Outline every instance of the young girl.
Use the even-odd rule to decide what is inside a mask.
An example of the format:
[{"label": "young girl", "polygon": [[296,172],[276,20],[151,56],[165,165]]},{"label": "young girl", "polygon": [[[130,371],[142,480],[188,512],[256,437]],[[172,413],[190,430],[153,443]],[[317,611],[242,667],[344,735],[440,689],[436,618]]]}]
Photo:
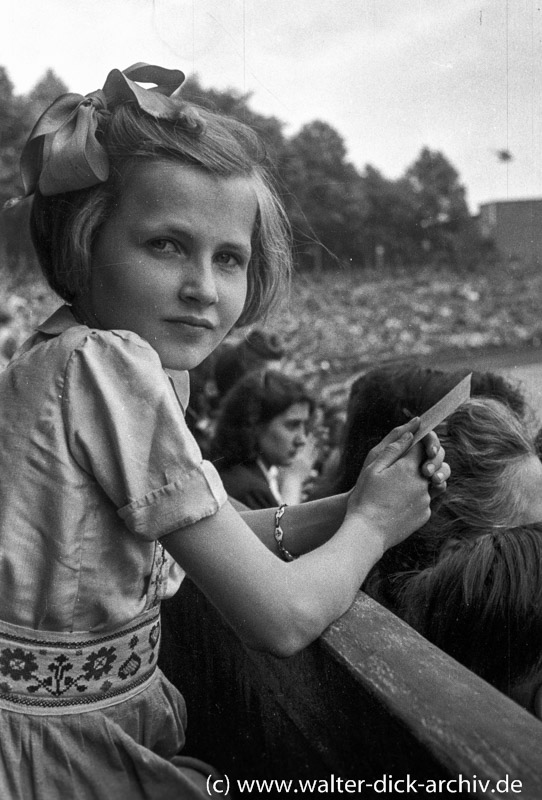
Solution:
[{"label": "young girl", "polygon": [[[235,324],[248,324],[271,305],[290,259],[282,212],[263,171],[261,150],[252,133],[239,123],[186,105],[174,94],[183,74],[139,64],[125,72],[111,71],[103,89],[86,96],[64,94],[41,116],[22,155],[22,171],[28,193],[33,193],[32,236],[47,279],[66,303],[43,324],[0,378],[0,704],[3,758],[0,768],[0,798],[185,798],[206,796],[207,766],[177,755],[184,744],[185,711],[182,699],[157,669],[160,600],[174,594],[185,570],[249,646],[285,656],[302,649],[348,608],[363,577],[384,551],[428,520],[430,484],[442,490],[450,473],[435,434],[406,454],[417,420],[398,428],[373,450],[353,492],[296,508],[247,512],[246,522],[232,509],[213,465],[204,461],[183,420],[188,393],[186,372],[206,358]],[[155,90],[142,89],[135,81],[158,84]]]}]

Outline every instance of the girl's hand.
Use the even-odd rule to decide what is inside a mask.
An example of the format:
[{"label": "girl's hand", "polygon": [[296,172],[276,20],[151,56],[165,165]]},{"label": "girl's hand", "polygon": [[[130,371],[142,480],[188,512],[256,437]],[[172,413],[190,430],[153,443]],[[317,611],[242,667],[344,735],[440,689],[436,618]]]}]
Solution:
[{"label": "girl's hand", "polygon": [[[445,480],[449,473],[449,468],[443,461],[444,452],[438,443],[438,438],[431,434],[407,452],[420,419],[416,418],[395,429],[370,451],[356,484],[349,497],[346,516],[359,515],[380,536],[384,550],[393,546],[424,525],[430,517],[430,497],[428,480],[422,473],[420,466],[424,447],[437,447],[437,452],[427,464],[432,464]],[[429,437],[429,444],[424,443]]]},{"label": "girl's hand", "polygon": [[[444,462],[445,454],[445,450],[440,444],[437,434],[432,430],[421,440],[427,457],[420,467],[423,475],[430,479],[432,495],[438,494],[446,490],[447,486],[447,481],[450,476],[450,468],[448,464]],[[419,417],[414,417],[405,425],[395,429],[373,449],[368,454],[365,461],[364,466],[368,465],[378,452],[378,448],[392,436],[395,431],[409,429],[414,433],[416,432],[416,427],[419,421]],[[412,424],[413,428],[409,428]]]},{"label": "girl's hand", "polygon": [[444,462],[445,452],[440,443],[437,434],[432,431],[423,438],[422,442],[428,459],[423,463],[421,468],[423,475],[430,479],[432,494],[434,495],[445,491],[447,486],[447,481],[450,476],[450,467]]}]

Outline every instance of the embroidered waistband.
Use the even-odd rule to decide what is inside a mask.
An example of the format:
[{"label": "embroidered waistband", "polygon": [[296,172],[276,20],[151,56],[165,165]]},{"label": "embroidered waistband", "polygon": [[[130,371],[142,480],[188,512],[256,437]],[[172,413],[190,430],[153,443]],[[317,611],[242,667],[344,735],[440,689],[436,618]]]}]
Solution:
[{"label": "embroidered waistband", "polygon": [[72,633],[60,633],[32,630],[0,621],[0,707],[37,714],[71,713],[107,707],[138,693],[148,684],[155,672],[160,640],[159,606],[147,612],[119,630],[102,634]]}]

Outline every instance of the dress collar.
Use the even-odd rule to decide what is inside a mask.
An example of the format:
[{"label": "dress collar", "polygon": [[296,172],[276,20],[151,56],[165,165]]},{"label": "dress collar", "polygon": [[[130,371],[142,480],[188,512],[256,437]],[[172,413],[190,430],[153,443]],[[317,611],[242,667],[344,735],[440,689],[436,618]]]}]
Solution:
[{"label": "dress collar", "polygon": [[79,324],[75,318],[69,306],[65,305],[62,305],[47,319],[42,324],[37,327],[38,332],[48,335],[59,335],[70,328]]},{"label": "dress collar", "polygon": [[279,481],[279,470],[274,464],[269,467],[266,467],[261,458],[257,458],[256,462],[263,474],[267,482],[269,487],[277,502],[282,503]]}]

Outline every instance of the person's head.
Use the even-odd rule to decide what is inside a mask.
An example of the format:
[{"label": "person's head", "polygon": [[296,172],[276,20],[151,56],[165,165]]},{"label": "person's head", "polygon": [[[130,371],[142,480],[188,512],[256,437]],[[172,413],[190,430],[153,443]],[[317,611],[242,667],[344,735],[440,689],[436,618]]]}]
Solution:
[{"label": "person's head", "polygon": [[224,345],[218,349],[214,363],[214,379],[218,395],[222,398],[243,375],[256,369],[273,368],[278,368],[286,350],[277,334],[267,332],[259,328],[255,328],[248,332],[246,336],[235,345]]},{"label": "person's head", "polygon": [[482,530],[474,539],[457,542],[445,549],[434,565],[405,577],[399,596],[398,613],[427,639],[542,719],[542,523],[512,528]]},{"label": "person's head", "polygon": [[[31,226],[34,245],[50,286],[88,322],[103,328],[126,328],[142,335],[157,349],[165,366],[191,369],[213,350],[233,325],[249,324],[269,310],[291,267],[287,219],[266,171],[264,150],[255,133],[241,123],[182,101],[179,97],[161,97],[160,91],[149,92],[114,70],[102,90],[84,98],[72,95],[63,96],[47,112],[60,114],[66,102],[78,126],[88,125],[87,140],[99,152],[98,177],[83,180],[83,188],[71,179],[69,146],[57,159],[54,170],[48,166],[46,155],[62,149],[62,130],[40,135],[39,123],[27,147],[26,162],[36,152],[35,143],[43,140],[44,155],[37,172]],[[156,79],[148,66],[131,73],[136,80],[163,82],[162,73]],[[56,180],[65,164],[68,178]]]},{"label": "person's head", "polygon": [[[421,415],[439,400],[468,374],[468,370],[449,372],[432,368],[427,368],[411,363],[387,365],[369,370],[354,381],[350,390],[340,461],[333,481],[332,492],[348,491],[354,486],[369,450],[381,441],[393,428],[406,422],[413,416]],[[526,403],[520,390],[501,376],[490,372],[473,371],[471,378],[471,396],[482,396],[496,399],[507,405],[521,418],[525,415]]]},{"label": "person's head", "polygon": [[268,466],[287,466],[306,441],[308,427],[315,404],[305,390],[301,382],[276,370],[258,370],[246,374],[237,382],[223,400],[212,445],[212,455],[220,469],[260,459]]},{"label": "person's head", "polygon": [[472,539],[488,528],[511,528],[542,520],[542,464],[536,454],[533,440],[522,421],[506,406],[498,401],[484,398],[472,398],[461,406],[437,429],[451,472],[447,490],[431,499],[431,518],[421,529],[386,553],[367,578],[363,588],[376,599],[394,609],[397,601],[397,589],[403,573],[428,567],[434,563],[443,547],[455,540]]}]

